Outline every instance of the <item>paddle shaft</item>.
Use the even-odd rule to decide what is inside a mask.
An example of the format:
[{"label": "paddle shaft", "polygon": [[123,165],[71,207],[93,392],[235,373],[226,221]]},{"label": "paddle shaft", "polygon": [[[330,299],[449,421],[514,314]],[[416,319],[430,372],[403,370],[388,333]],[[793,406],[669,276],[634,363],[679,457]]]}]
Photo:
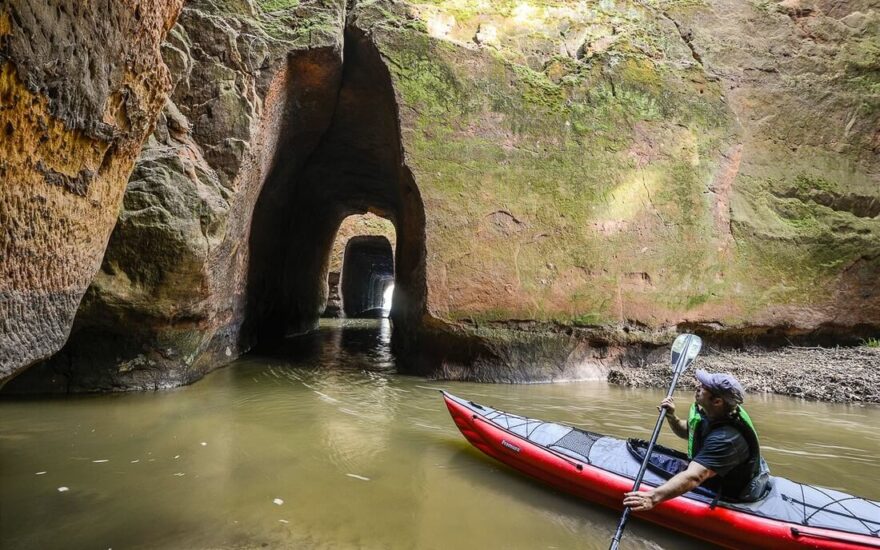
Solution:
[{"label": "paddle shaft", "polygon": [[[646,452],[646,456],[641,466],[633,486],[632,491],[638,491],[645,472],[646,471],[649,458],[658,437],[664,419],[666,415],[666,409],[662,408]],[[625,526],[631,514],[631,508],[627,506],[624,510],[611,544],[610,550],[616,550],[622,537]]]},{"label": "paddle shaft", "polygon": [[[665,407],[661,409],[643,461],[633,486],[632,491],[638,491],[648,464],[650,456],[660,432],[667,412]],[[625,508],[611,543],[609,550],[617,550],[626,524],[631,514],[631,508],[627,506]],[[677,382],[687,363],[685,353],[682,354],[674,372],[673,379],[666,396],[667,398],[672,396]],[[687,350],[687,346],[685,346],[685,351]]]}]

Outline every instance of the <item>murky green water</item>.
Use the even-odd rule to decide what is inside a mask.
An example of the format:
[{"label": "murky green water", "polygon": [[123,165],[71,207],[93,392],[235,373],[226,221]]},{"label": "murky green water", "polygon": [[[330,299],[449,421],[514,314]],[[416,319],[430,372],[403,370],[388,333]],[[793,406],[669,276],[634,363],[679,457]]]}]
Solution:
[{"label": "murky green water", "polygon": [[[388,322],[327,322],[319,333],[290,348],[303,359],[251,358],[216,372],[193,386],[159,393],[0,401],[0,548],[17,548],[259,548],[472,549],[607,548],[618,514],[560,494],[507,469],[471,448],[455,428],[436,389],[441,387],[502,409],[624,437],[649,435],[656,418],[655,405],[665,392],[623,389],[598,382],[521,386],[438,383],[396,375],[388,347]],[[830,405],[769,396],[751,396],[747,405],[758,426],[766,454],[775,474],[846,490],[880,501],[880,408]],[[624,548],[702,548],[706,545],[637,521],[628,528]],[[660,442],[682,448],[685,443],[666,432]],[[689,404],[690,391],[682,390],[678,401]]]}]

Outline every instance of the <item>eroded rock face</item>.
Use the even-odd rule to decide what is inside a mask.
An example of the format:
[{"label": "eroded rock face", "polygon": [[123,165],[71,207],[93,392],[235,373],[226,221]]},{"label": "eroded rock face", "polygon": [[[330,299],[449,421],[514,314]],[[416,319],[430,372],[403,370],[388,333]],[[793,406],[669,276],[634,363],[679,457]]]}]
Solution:
[{"label": "eroded rock face", "polygon": [[57,351],[66,340],[76,309],[103,256],[108,236],[116,221],[126,181],[143,142],[170,89],[171,81],[158,49],[180,9],[183,0],[158,0],[25,2],[12,0],[0,7],[0,209],[0,256],[0,385],[28,365]]},{"label": "eroded rock face", "polygon": [[[786,1],[761,4],[723,3],[713,10],[675,10],[672,15],[711,76],[720,80],[728,103],[743,127],[734,154],[728,155],[731,175],[716,174],[716,204],[729,208],[729,218],[717,213],[716,220],[729,223],[732,245],[725,280],[741,285],[740,292],[726,292],[728,307],[713,312],[713,296],[694,310],[701,318],[714,317],[726,325],[788,327],[791,335],[811,331],[871,334],[880,325],[880,295],[876,283],[880,269],[880,95],[880,12],[872,2]],[[756,40],[741,30],[749,27],[769,41]]]},{"label": "eroded rock face", "polygon": [[[247,245],[255,205],[267,179],[270,193],[287,197],[292,189],[287,179],[313,148],[329,122],[341,69],[341,26],[327,26],[327,32],[303,32],[298,26],[340,19],[339,7],[332,2],[272,16],[249,2],[226,4],[223,11],[211,2],[189,2],[162,48],[163,57],[172,71],[173,91],[129,179],[122,210],[101,267],[81,307],[69,342],[58,355],[17,382],[27,386],[31,377],[40,389],[75,391],[158,388],[185,384],[237,356],[250,345],[241,341],[251,248]],[[275,162],[280,155],[286,161],[282,167]]]},{"label": "eroded rock face", "polygon": [[[326,280],[333,237],[345,216],[373,210],[389,217],[396,234],[394,345],[410,372],[484,380],[524,381],[602,376],[612,364],[629,360],[624,345],[659,347],[679,328],[695,329],[716,338],[861,338],[880,328],[880,157],[878,151],[880,120],[880,15],[870,2],[777,1],[645,2],[466,4],[223,2],[189,3],[162,52],[174,75],[174,93],[130,181],[120,222],[80,314],[71,344],[49,369],[68,385],[78,379],[81,389],[151,387],[190,382],[259,341],[311,329],[327,302]],[[100,335],[112,353],[95,353]]]},{"label": "eroded rock face", "polygon": [[[427,309],[434,323],[444,321],[446,330],[425,330],[428,339],[446,339],[451,329],[482,355],[512,368],[546,372],[545,380],[579,361],[577,341],[611,339],[619,342],[663,340],[663,330],[688,327],[717,338],[823,338],[857,341],[880,328],[880,294],[875,283],[880,272],[880,158],[877,154],[880,14],[872,3],[722,1],[709,3],[669,2],[599,2],[589,6],[524,4],[510,13],[474,8],[473,12],[438,4],[414,8],[427,30],[375,28],[374,37],[388,62],[398,95],[405,155],[426,205]],[[560,335],[546,339],[555,345],[522,346],[529,353],[508,352],[537,334]],[[447,345],[440,344],[423,360],[436,366]],[[450,357],[450,365],[468,364],[466,360]],[[410,351],[429,349],[423,342]]]}]

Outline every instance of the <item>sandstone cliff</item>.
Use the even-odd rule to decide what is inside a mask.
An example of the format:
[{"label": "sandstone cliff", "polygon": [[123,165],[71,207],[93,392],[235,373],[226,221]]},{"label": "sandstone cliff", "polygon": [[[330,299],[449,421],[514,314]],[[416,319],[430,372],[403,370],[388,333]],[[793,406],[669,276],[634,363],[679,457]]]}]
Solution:
[{"label": "sandstone cliff", "polygon": [[[876,332],[880,318],[880,296],[876,283],[880,259],[880,95],[880,18],[870,2],[661,1],[572,4],[497,4],[495,13],[468,3],[417,6],[428,33],[376,31],[376,40],[387,59],[400,96],[403,145],[426,206],[427,313],[446,322],[438,337],[452,329],[464,336],[477,335],[489,363],[479,378],[505,377],[491,363],[511,364],[514,380],[525,370],[542,379],[577,374],[563,371],[595,353],[577,345],[586,337],[601,342],[651,341],[664,327],[695,328],[715,337],[862,337]],[[459,367],[454,360],[447,363],[448,375],[474,376],[473,366]]]},{"label": "sandstone cliff", "polygon": [[110,232],[116,222],[127,178],[171,86],[170,76],[159,55],[159,46],[176,18],[183,0],[113,0],[36,2],[8,0],[0,9],[0,207],[0,385],[27,365],[55,353],[66,339],[79,303],[100,264]]},{"label": "sandstone cliff", "polygon": [[566,2],[323,2],[199,2],[188,3],[162,51],[173,75],[173,91],[128,185],[122,214],[65,351],[43,373],[79,389],[153,387],[190,382],[257,343],[312,328],[326,301],[326,281],[333,235],[346,215],[374,210],[393,220],[397,235],[394,345],[412,372],[487,380],[555,379],[582,375],[585,365],[615,359],[615,344],[658,345],[674,330],[689,328],[732,341],[756,337],[856,340],[880,330],[880,46],[880,12],[870,2],[695,0]]},{"label": "sandstone cliff", "polygon": [[[342,37],[342,7],[332,2],[296,8],[296,2],[188,2],[161,52],[172,73],[172,92],[137,163],[127,187],[119,222],[111,237],[104,260],[81,306],[71,338],[64,350],[43,367],[56,390],[156,388],[184,384],[239,355],[252,341],[241,333],[248,293],[262,294],[262,277],[281,276],[260,264],[282,254],[273,232],[284,231],[293,186],[287,185],[328,125],[341,75]],[[253,230],[260,236],[249,243],[255,209],[260,214]]]}]

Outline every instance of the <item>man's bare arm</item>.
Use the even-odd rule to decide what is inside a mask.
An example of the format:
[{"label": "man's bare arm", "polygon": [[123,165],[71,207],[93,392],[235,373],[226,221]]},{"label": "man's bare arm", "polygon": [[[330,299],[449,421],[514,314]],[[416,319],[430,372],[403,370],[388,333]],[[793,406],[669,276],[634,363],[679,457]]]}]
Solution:
[{"label": "man's bare arm", "polygon": [[667,413],[666,418],[670,427],[675,434],[679,437],[683,439],[688,439],[688,433],[687,422],[684,420],[679,418],[673,414]]},{"label": "man's bare arm", "polygon": [[706,480],[714,476],[715,472],[706,468],[700,464],[692,461],[686,470],[679,473],[655,489],[651,489],[647,491],[625,493],[623,504],[630,507],[634,511],[646,511],[651,509],[656,505],[664,501],[674,498],[694,489]]},{"label": "man's bare arm", "polygon": [[688,430],[686,421],[677,417],[675,413],[676,409],[673,397],[667,397],[660,403],[660,408],[665,408],[667,412],[666,418],[672,431],[679,437],[684,439],[688,439]]}]

